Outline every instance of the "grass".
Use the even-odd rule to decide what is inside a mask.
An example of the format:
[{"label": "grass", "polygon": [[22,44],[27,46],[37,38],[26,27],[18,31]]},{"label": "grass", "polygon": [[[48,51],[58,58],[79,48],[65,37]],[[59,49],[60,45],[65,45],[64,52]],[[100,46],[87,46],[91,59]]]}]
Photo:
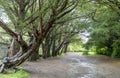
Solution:
[{"label": "grass", "polygon": [[96,55],[96,53],[94,52],[90,52],[87,54],[92,55]]},{"label": "grass", "polygon": [[[0,78],[29,78],[30,73],[27,72],[23,70],[20,70],[15,73],[14,74],[14,70],[9,70],[11,69],[7,70],[7,72],[11,73],[9,74],[0,74]],[[0,62],[1,64],[1,59]]]},{"label": "grass", "polygon": [[0,74],[0,78],[29,78],[29,75],[31,75],[27,72],[23,70],[20,70],[15,73],[9,74]]},{"label": "grass", "polygon": [[89,55],[91,56],[98,55],[94,52],[89,52],[91,51],[87,52],[82,52],[82,55]]}]

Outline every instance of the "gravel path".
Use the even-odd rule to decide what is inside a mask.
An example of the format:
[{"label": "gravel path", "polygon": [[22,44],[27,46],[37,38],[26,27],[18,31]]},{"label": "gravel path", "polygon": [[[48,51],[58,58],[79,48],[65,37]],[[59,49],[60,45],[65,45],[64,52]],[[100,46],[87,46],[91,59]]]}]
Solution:
[{"label": "gravel path", "polygon": [[114,59],[104,56],[83,56],[78,53],[67,53],[65,56],[53,58],[48,59],[44,60],[42,60],[35,62],[26,62],[24,65],[24,69],[31,73],[31,74],[30,78],[120,78],[120,60],[118,59]]}]

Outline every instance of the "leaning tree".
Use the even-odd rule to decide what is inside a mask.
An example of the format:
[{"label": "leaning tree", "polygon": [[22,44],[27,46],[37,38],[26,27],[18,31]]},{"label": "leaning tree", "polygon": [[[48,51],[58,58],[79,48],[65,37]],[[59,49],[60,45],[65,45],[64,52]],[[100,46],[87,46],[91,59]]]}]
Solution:
[{"label": "leaning tree", "polygon": [[[56,22],[60,20],[60,19],[65,17],[65,15],[69,13],[77,6],[78,0],[0,0],[0,5],[9,18],[9,19],[14,27],[14,29],[10,28],[8,24],[6,23],[1,19],[0,20],[0,27],[4,29],[12,38],[14,40],[19,44],[20,48],[18,52],[15,55],[11,56],[5,57],[2,62],[0,72],[3,72],[4,70],[4,68],[8,68],[15,67],[21,64],[22,63],[31,56],[36,53],[38,53],[39,47],[42,42],[48,33],[50,29],[54,26],[55,26]],[[24,35],[27,35],[29,39],[29,41],[24,39]],[[10,46],[11,49],[14,46]]]}]

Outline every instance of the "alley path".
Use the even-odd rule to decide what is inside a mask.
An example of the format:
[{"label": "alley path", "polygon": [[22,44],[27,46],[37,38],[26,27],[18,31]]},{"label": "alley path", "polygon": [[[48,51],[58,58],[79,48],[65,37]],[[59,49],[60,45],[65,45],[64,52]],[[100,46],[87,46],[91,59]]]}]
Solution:
[{"label": "alley path", "polygon": [[24,64],[24,69],[31,73],[31,74],[30,78],[120,78],[120,60],[118,59],[114,59],[104,56],[85,56],[81,55],[78,53],[74,53],[70,52],[72,53],[67,53],[66,55],[61,57],[51,58],[46,60],[42,60],[35,62],[28,62]]}]

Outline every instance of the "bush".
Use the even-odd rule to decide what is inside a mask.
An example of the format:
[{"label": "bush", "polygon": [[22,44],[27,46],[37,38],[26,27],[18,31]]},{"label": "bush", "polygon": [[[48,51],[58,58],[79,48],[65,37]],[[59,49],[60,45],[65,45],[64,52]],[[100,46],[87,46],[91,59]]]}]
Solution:
[{"label": "bush", "polygon": [[72,52],[81,52],[85,50],[82,46],[82,43],[78,41],[78,42],[69,43],[71,44],[69,45],[67,51]]},{"label": "bush", "polygon": [[113,52],[111,56],[111,57],[116,58],[120,58],[120,40],[116,40],[114,44],[113,45]]},{"label": "bush", "polygon": [[106,47],[104,48],[96,48],[96,54],[98,54],[110,56],[111,55],[111,51]]}]

